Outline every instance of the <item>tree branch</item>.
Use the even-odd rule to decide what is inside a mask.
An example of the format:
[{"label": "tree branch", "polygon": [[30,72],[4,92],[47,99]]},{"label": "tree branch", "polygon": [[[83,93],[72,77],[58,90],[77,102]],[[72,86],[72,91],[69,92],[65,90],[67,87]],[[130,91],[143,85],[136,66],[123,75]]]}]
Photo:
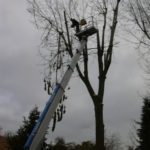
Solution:
[{"label": "tree branch", "polygon": [[70,40],[70,36],[69,32],[67,19],[66,16],[66,12],[64,10],[64,15],[65,25],[67,33],[68,45],[69,49],[68,50],[71,55],[72,56],[73,56],[72,49],[71,41]]}]

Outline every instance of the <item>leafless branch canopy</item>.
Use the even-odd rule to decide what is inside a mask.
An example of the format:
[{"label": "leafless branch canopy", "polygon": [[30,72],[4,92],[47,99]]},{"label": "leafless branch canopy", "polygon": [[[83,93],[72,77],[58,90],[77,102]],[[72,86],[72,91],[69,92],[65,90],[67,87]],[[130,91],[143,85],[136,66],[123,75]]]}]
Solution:
[{"label": "leafless branch canopy", "polygon": [[145,73],[146,83],[147,84],[149,84],[148,80],[150,80],[149,76],[150,72],[150,35],[150,1],[148,0],[128,0],[127,7],[128,12],[129,12],[128,16],[129,20],[128,31],[136,40],[138,45],[137,44],[139,51],[139,59],[140,57],[139,61]]},{"label": "leafless branch canopy", "polygon": [[129,0],[128,7],[128,9],[130,13],[131,20],[134,24],[135,25],[137,26],[133,28],[133,30],[134,32],[136,28],[136,34],[132,34],[140,43],[146,46],[150,47],[150,27],[149,29],[150,25],[150,1],[148,0],[135,0],[133,1]]},{"label": "leafless branch canopy", "polygon": [[[41,30],[43,34],[42,39],[42,47],[40,53],[46,66],[44,83],[45,82],[46,86],[48,83],[48,89],[52,87],[53,89],[53,83],[57,83],[59,78],[63,73],[64,67],[66,66],[66,62],[69,62],[71,58],[74,54],[77,48],[78,40],[75,36],[75,32],[71,27],[70,29],[71,24],[70,19],[74,18],[79,21],[83,18],[87,20],[92,16],[95,23],[95,25],[98,30],[97,34],[89,38],[86,46],[84,50],[81,58],[83,58],[81,62],[77,64],[76,68],[79,76],[85,85],[95,105],[96,106],[100,106],[103,102],[104,87],[105,83],[106,76],[110,66],[112,59],[113,48],[115,43],[115,36],[116,28],[118,21],[118,15],[120,0],[108,1],[110,0],[97,0],[93,1],[83,0],[82,1],[76,0],[28,0],[29,7],[28,11],[32,14],[36,27]],[[90,73],[89,60],[93,55],[89,54],[96,54],[96,56],[98,71],[97,79],[98,87],[97,91],[95,91],[90,81]],[[96,47],[93,49],[91,48]]]}]

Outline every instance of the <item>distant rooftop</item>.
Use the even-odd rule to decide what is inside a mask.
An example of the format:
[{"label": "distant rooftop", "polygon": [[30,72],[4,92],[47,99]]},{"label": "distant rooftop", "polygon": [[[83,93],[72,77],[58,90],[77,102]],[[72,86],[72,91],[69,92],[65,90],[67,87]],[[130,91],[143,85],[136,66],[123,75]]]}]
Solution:
[{"label": "distant rooftop", "polygon": [[10,150],[9,147],[8,143],[7,142],[6,138],[5,138],[1,136],[0,137],[0,150]]}]

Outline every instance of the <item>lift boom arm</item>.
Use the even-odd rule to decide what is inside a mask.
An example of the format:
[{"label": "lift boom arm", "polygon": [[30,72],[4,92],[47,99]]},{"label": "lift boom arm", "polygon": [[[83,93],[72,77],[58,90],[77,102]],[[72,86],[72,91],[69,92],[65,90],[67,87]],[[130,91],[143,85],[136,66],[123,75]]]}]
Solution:
[{"label": "lift boom arm", "polygon": [[60,83],[58,84],[56,84],[56,86],[44,109],[39,118],[28,139],[24,147],[25,149],[34,150],[39,150],[44,138],[46,131],[56,109],[60,101],[60,99],[63,95],[66,87],[70,79],[74,69],[80,57],[81,53],[83,50],[87,41],[86,42],[86,38],[82,38],[79,49],[77,49],[76,53],[72,59],[72,61],[70,65],[68,65],[68,68],[63,77]]}]

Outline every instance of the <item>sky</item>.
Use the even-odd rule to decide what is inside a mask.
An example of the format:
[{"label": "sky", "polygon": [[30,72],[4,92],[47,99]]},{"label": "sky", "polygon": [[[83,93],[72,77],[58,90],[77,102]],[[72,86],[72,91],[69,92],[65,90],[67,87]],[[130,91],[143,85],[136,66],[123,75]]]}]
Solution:
[{"label": "sky", "polygon": [[[16,131],[22,123],[23,116],[27,116],[30,110],[36,105],[38,106],[40,111],[43,109],[48,99],[48,96],[43,89],[43,80],[42,67],[40,64],[41,59],[38,53],[39,46],[41,41],[41,35],[40,33],[31,22],[31,17],[27,10],[27,4],[25,0],[19,1],[21,0],[0,0],[0,125],[3,129],[3,132],[10,131]],[[108,133],[114,133],[119,134],[124,143],[127,143],[129,136],[129,131],[134,120],[139,120],[142,103],[141,97],[145,88],[143,80],[143,73],[138,63],[138,55],[134,46],[125,41],[121,40],[120,44],[116,47],[114,51],[112,64],[107,77],[104,98],[104,118],[105,128]],[[87,140],[91,140],[94,141],[95,133],[95,127],[93,105],[87,90],[79,78],[72,78],[69,84],[71,88],[68,92],[69,97],[66,102],[67,112],[62,121],[58,124],[54,133],[49,132],[48,136],[51,141],[58,137],[64,137],[66,141],[73,142],[79,142]],[[90,60],[91,72],[95,72],[94,63],[94,58]],[[96,87],[95,75],[91,74],[92,85]]]}]

